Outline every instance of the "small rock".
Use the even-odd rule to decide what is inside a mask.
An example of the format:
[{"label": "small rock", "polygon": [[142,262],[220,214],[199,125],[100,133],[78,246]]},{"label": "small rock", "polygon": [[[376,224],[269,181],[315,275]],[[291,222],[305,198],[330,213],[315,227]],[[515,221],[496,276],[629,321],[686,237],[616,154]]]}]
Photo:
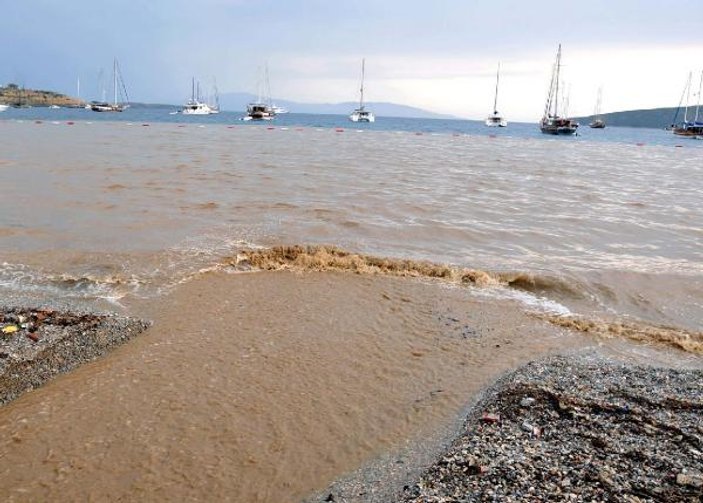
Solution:
[{"label": "small rock", "polygon": [[679,473],[676,478],[677,484],[682,485],[690,486],[698,488],[703,487],[703,474],[691,473]]},{"label": "small rock", "polygon": [[536,401],[534,398],[530,397],[524,397],[520,402],[520,406],[525,407],[531,407]]}]

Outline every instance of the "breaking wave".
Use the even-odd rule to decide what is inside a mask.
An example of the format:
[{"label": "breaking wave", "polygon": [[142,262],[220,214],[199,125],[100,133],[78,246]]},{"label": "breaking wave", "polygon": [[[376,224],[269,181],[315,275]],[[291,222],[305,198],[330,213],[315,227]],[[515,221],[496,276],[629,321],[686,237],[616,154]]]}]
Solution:
[{"label": "breaking wave", "polygon": [[[703,354],[703,333],[675,327],[662,326],[636,321],[611,321],[574,315],[570,311],[553,300],[538,297],[535,292],[559,294],[571,297],[582,297],[580,286],[555,277],[534,275],[526,273],[494,272],[445,265],[424,261],[380,257],[347,251],[333,246],[317,246],[293,245],[240,251],[236,256],[225,259],[223,265],[230,266],[239,271],[253,270],[334,271],[398,277],[425,278],[457,285],[484,287],[503,287],[513,291],[531,292],[530,300],[521,303],[528,307],[547,306],[546,310],[536,308],[532,314],[558,327],[602,337],[620,337],[639,342],[665,345],[693,353]],[[512,294],[507,298],[520,299]]]}]

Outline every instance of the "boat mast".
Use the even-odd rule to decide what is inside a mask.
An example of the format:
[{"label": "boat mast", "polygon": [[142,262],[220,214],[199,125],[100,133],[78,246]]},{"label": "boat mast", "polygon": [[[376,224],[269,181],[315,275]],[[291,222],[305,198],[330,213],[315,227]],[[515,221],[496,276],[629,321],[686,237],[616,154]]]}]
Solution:
[{"label": "boat mast", "polygon": [[593,116],[594,116],[594,120],[598,120],[600,118],[602,101],[602,86],[599,86],[597,94],[597,98]]},{"label": "boat mast", "polygon": [[703,87],[703,71],[702,69],[699,84],[698,95],[698,99],[697,103],[695,116],[694,121],[694,123],[697,123],[699,115],[701,91]]},{"label": "boat mast", "polygon": [[361,76],[360,95],[360,105],[359,107],[361,111],[364,108],[363,103],[364,81],[365,69],[365,58],[362,58],[362,72]]},{"label": "boat mast", "polygon": [[494,102],[494,115],[498,115],[497,106],[497,99],[498,95],[499,79],[500,67],[500,63],[498,63],[498,67],[496,79],[495,95]]},{"label": "boat mast", "polygon": [[117,104],[117,62],[116,57],[113,62],[113,105],[116,106]]},{"label": "boat mast", "polygon": [[270,108],[272,105],[271,93],[270,84],[269,73],[267,61],[265,64],[265,83],[267,96],[266,99],[266,103]]},{"label": "boat mast", "polygon": [[687,123],[687,113],[688,105],[690,98],[690,91],[692,79],[692,72],[689,72],[689,75],[687,83],[686,92],[686,102],[684,110],[684,123]]},{"label": "boat mast", "polygon": [[191,98],[191,102],[195,103],[195,81],[194,77],[192,77],[192,81]]},{"label": "boat mast", "polygon": [[559,84],[560,72],[561,48],[561,44],[559,44],[558,49],[556,65],[555,97],[554,98],[554,115],[553,113],[554,119],[558,117]]}]

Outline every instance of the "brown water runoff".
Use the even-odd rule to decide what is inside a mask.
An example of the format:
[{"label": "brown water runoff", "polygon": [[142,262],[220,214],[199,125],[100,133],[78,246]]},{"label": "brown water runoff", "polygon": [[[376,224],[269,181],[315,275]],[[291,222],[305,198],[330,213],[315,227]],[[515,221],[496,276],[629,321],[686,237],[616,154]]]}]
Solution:
[{"label": "brown water runoff", "polygon": [[[453,429],[473,395],[506,370],[549,353],[587,350],[603,352],[629,361],[700,367],[698,345],[669,344],[673,333],[681,341],[697,342],[703,310],[703,227],[701,154],[692,149],[525,139],[276,128],[112,123],[43,124],[8,122],[0,123],[0,291],[9,302],[64,303],[152,319],[154,327],[104,358],[61,376],[0,409],[0,494],[6,501],[170,501],[298,501],[379,455],[415,444],[434,444]],[[582,332],[571,319],[584,319],[603,330]],[[316,248],[276,249],[281,245],[327,245]]]}]

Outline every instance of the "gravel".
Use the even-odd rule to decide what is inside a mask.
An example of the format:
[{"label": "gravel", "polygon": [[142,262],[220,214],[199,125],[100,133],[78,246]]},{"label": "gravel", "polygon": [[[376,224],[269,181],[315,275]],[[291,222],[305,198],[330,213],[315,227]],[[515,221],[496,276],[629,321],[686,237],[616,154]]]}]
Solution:
[{"label": "gravel", "polygon": [[24,392],[37,387],[56,375],[69,371],[83,363],[93,360],[104,355],[114,347],[141,333],[149,326],[147,322],[108,313],[102,314],[40,308],[34,309],[11,306],[13,307],[0,307],[0,406],[18,397]]},{"label": "gravel", "polygon": [[703,371],[638,366],[616,362],[594,354],[551,357],[530,363],[504,376],[477,398],[454,439],[437,450],[429,464],[417,457],[414,466],[405,453],[387,457],[383,462],[373,462],[358,472],[341,479],[309,501],[417,503],[558,501],[594,502],[703,502]]}]

